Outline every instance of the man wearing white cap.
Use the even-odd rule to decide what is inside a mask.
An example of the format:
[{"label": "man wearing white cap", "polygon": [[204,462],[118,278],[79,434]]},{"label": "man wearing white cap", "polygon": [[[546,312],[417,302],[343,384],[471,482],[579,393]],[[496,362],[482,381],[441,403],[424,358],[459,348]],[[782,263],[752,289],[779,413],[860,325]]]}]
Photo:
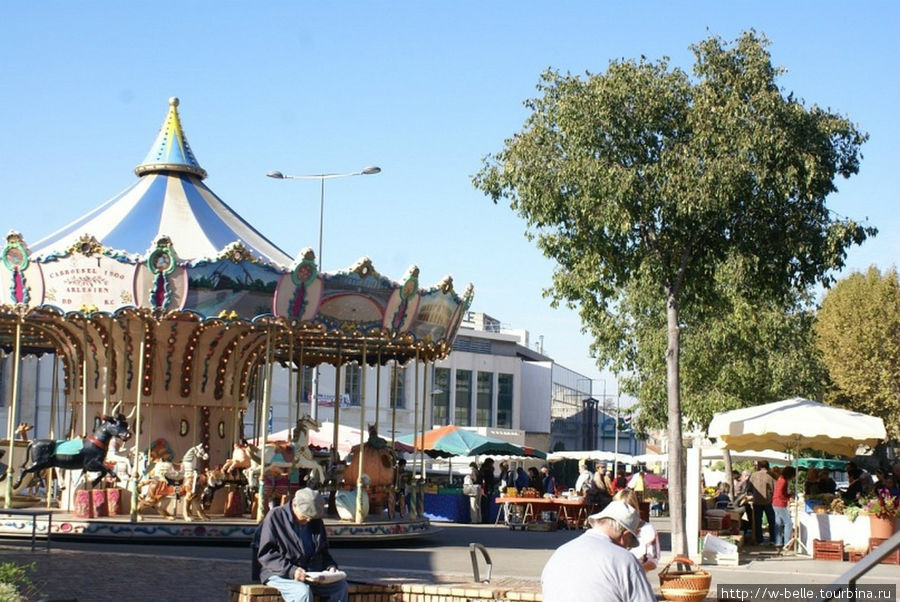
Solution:
[{"label": "man wearing white cap", "polygon": [[325,514],[324,501],[317,491],[305,488],[297,491],[291,503],[274,508],[266,516],[260,528],[259,550],[257,556],[260,566],[260,581],[279,590],[285,602],[312,602],[313,594],[329,602],[347,602],[349,597],[347,583],[328,550],[328,545],[324,524],[321,518]]},{"label": "man wearing white cap", "polygon": [[640,563],[628,550],[637,543],[637,535],[641,522],[639,515],[631,506],[619,501],[612,501],[600,512],[587,518],[592,527],[580,536],[557,549],[544,567],[541,578],[543,602],[655,602],[656,597]]}]

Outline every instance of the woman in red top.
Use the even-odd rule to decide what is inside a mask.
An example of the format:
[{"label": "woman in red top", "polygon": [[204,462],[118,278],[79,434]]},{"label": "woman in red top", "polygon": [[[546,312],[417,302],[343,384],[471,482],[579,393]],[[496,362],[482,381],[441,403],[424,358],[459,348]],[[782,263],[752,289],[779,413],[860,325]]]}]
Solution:
[{"label": "woman in red top", "polygon": [[772,501],[775,516],[774,537],[774,543],[776,547],[787,546],[786,544],[792,539],[791,535],[793,528],[793,522],[788,507],[788,503],[792,497],[788,489],[789,483],[796,473],[795,469],[790,466],[786,466],[782,471],[775,484]]}]

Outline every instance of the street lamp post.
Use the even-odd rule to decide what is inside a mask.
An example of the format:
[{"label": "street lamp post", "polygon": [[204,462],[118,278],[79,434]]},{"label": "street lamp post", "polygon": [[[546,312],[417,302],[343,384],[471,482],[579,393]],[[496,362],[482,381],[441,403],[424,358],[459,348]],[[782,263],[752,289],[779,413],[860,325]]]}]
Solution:
[{"label": "street lamp post", "polygon": [[[368,166],[359,171],[342,173],[328,173],[293,175],[284,174],[279,171],[270,171],[266,176],[275,179],[320,180],[320,206],[317,261],[318,271],[322,272],[323,237],[324,217],[325,180],[365,175],[374,175],[381,172],[381,168],[376,166]],[[318,420],[318,395],[319,369],[317,364],[312,376],[313,398],[310,402],[310,413],[313,420]],[[340,403],[336,398],[335,403]]]}]

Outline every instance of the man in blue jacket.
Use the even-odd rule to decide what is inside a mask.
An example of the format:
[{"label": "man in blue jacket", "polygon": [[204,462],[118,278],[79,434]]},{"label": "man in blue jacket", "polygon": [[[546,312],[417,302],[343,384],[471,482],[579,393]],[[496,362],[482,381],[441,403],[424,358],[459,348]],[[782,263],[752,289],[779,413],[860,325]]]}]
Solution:
[{"label": "man in blue jacket", "polygon": [[330,583],[327,575],[315,579],[308,574],[315,572],[338,573],[338,567],[328,550],[328,544],[324,524],[321,518],[325,514],[324,501],[317,491],[309,489],[301,489],[296,492],[292,502],[272,509],[261,524],[258,555],[260,566],[260,581],[279,590],[285,602],[312,602],[314,594],[329,602],[347,602],[349,597],[346,579],[340,579]]}]

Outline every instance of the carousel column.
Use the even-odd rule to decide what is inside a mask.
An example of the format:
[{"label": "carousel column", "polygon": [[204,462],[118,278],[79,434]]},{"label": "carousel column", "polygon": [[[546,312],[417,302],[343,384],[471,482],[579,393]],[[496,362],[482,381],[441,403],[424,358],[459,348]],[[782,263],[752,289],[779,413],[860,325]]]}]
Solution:
[{"label": "carousel column", "polygon": [[109,402],[110,377],[109,370],[111,362],[112,344],[113,339],[112,334],[113,317],[110,314],[109,322],[109,326],[105,343],[105,348],[104,383],[104,388],[102,412],[104,416],[108,414]]},{"label": "carousel column", "polygon": [[423,440],[422,444],[421,467],[422,483],[423,491],[420,500],[419,514],[424,516],[424,500],[425,493],[424,491],[426,479],[425,458],[425,450],[424,435],[426,431],[427,401],[429,396],[427,394],[427,385],[428,363],[426,359],[423,363],[422,378],[422,410],[421,431]]},{"label": "carousel column", "polygon": [[[299,362],[297,366],[296,379],[296,398],[294,403],[296,404],[296,416],[299,418],[301,414],[301,408],[305,381],[306,367],[304,363],[304,355],[305,349],[301,340]],[[312,406],[308,403],[308,407]]]},{"label": "carousel column", "polygon": [[8,475],[6,479],[5,496],[5,508],[10,508],[11,506],[13,476],[15,469],[13,464],[15,437],[14,433],[19,389],[20,373],[21,333],[23,318],[21,309],[17,308],[13,362],[13,379],[11,395],[11,401],[9,406],[8,427],[8,431],[7,435],[9,443],[8,455],[9,463]]},{"label": "carousel column", "polygon": [[409,516],[410,520],[414,520],[418,518],[420,505],[418,500],[420,496],[421,475],[416,473],[418,461],[417,454],[419,450],[418,442],[424,451],[424,433],[419,434],[420,440],[417,439],[416,432],[418,425],[418,412],[419,408],[418,387],[418,374],[419,352],[417,348],[415,355],[415,359],[413,364],[414,372],[414,380],[413,393],[414,405],[413,428],[413,444],[412,481],[410,489]]},{"label": "carousel column", "polygon": [[82,360],[82,371],[81,375],[82,393],[82,417],[81,434],[82,438],[87,438],[87,428],[86,424],[87,420],[87,357],[88,353],[87,330],[87,316],[84,317],[82,332],[83,349]]},{"label": "carousel column", "polygon": [[[58,402],[59,398],[58,391],[58,377],[59,365],[58,352],[54,351],[51,391],[49,429],[49,438],[56,441],[56,423],[58,419]],[[53,469],[51,468],[46,471],[45,477],[46,491],[46,507],[50,509],[51,505],[53,491],[52,482]]]},{"label": "carousel column", "polygon": [[[391,379],[392,389],[393,393],[389,396],[391,400],[391,438],[390,438],[392,449],[396,449],[395,443],[396,437],[396,413],[399,394],[398,362],[395,356]],[[396,492],[400,497],[398,498],[399,506],[399,511],[402,517],[403,512],[408,512],[405,499],[406,489],[403,484],[406,475],[398,473],[395,482]],[[398,465],[397,470],[400,470]]]},{"label": "carousel column", "polygon": [[296,419],[299,419],[299,408],[297,408],[298,412],[296,414],[293,412],[294,400],[294,380],[293,376],[294,364],[294,339],[292,329],[289,329],[290,334],[289,339],[289,360],[287,364],[288,368],[288,425],[296,424]]},{"label": "carousel column", "polygon": [[[376,430],[379,430],[380,410],[381,385],[382,363],[382,351],[379,349],[376,362],[376,387],[375,410],[375,422],[374,422]],[[391,442],[391,449],[394,450],[393,443],[393,439]]]},{"label": "carousel column", "polygon": [[[139,357],[137,381],[136,408],[135,438],[137,442],[134,449],[134,456],[132,472],[134,476],[132,484],[130,522],[137,522],[138,518],[137,508],[141,474],[139,473],[140,467],[139,457],[140,451],[141,415],[142,405],[144,361],[145,353],[146,339],[142,327],[141,339],[139,347]],[[147,462],[150,463],[149,448]]]},{"label": "carousel column", "polygon": [[263,376],[263,388],[261,418],[261,427],[258,441],[260,442],[260,474],[257,497],[257,522],[262,522],[265,513],[264,494],[266,468],[265,461],[265,448],[268,435],[267,421],[271,390],[270,390],[268,372],[271,368],[272,341],[271,328],[267,326],[265,355],[266,365],[266,370]]},{"label": "carousel column", "polygon": [[367,353],[367,347],[365,341],[363,343],[362,354],[360,363],[361,369],[361,388],[360,411],[360,439],[356,491],[355,523],[360,523],[364,522],[365,516],[363,505],[363,495],[367,495],[365,485],[363,481],[364,467],[364,453],[365,447],[363,439],[365,435],[365,412],[366,390],[366,374],[368,365],[366,359]]},{"label": "carousel column", "polygon": [[[338,450],[339,430],[340,402],[341,368],[343,360],[342,351],[339,346],[338,351],[337,362],[335,366],[335,387],[334,392],[333,415],[332,450],[332,466],[336,467],[340,459]],[[337,488],[337,483],[334,483],[336,490]]]}]

